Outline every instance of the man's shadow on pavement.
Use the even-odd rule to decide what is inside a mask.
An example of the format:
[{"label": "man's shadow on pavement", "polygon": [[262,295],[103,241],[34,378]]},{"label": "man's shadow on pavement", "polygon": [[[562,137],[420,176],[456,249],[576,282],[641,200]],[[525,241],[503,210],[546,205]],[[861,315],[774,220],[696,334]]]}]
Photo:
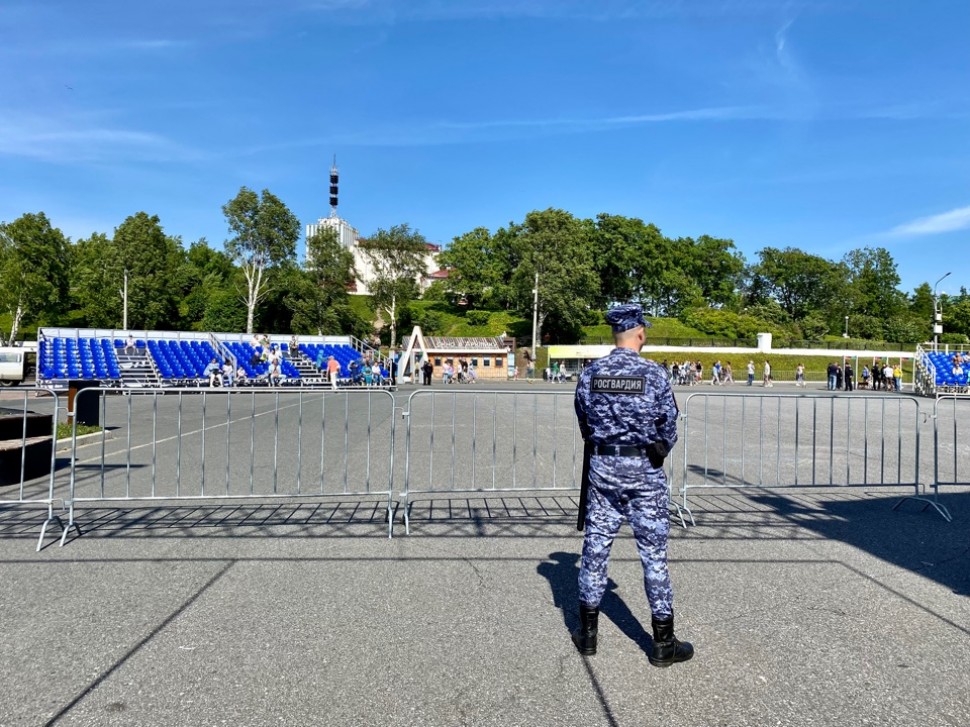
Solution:
[{"label": "man's shadow on pavement", "polygon": [[[554,552],[548,556],[549,560],[537,565],[537,573],[548,580],[552,593],[554,605],[561,610],[566,631],[571,632],[579,627],[578,606],[578,589],[579,557],[576,553]],[[617,584],[609,578],[606,591],[600,605],[600,613],[611,620],[624,634],[638,645],[645,653],[650,654],[652,650],[652,638],[645,630],[640,622],[616,592]]]}]

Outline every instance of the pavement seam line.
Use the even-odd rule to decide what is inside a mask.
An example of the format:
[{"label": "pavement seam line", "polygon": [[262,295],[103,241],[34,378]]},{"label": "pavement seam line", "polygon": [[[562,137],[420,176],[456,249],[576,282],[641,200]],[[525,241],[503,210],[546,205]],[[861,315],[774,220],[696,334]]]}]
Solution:
[{"label": "pavement seam line", "polygon": [[108,669],[94,680],[79,694],[56,713],[45,723],[45,727],[54,725],[120,668],[145,645],[190,607],[236,563],[236,559],[231,559],[214,575],[186,601],[141,639]]}]

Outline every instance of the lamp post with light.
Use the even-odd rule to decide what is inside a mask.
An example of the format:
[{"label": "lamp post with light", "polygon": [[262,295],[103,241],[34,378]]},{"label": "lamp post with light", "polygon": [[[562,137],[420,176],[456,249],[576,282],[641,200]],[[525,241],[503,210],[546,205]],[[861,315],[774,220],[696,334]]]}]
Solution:
[{"label": "lamp post with light", "polygon": [[933,290],[934,316],[933,325],[933,331],[934,335],[933,344],[934,351],[938,350],[939,335],[943,333],[942,324],[942,315],[939,304],[939,300],[937,290],[939,284],[952,273],[948,272],[936,281]]}]

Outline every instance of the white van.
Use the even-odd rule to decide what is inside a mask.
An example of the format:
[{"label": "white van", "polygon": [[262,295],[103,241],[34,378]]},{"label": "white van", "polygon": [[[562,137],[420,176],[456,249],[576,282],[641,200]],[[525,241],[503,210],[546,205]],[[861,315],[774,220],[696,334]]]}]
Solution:
[{"label": "white van", "polygon": [[26,377],[27,373],[27,349],[14,347],[0,347],[0,385],[7,386],[22,383]]}]

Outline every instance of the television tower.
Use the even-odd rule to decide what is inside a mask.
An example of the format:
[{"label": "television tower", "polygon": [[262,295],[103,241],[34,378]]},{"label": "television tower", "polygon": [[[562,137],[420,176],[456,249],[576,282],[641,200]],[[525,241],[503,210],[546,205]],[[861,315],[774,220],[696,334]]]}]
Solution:
[{"label": "television tower", "polygon": [[330,203],[331,211],[330,216],[333,218],[337,218],[338,194],[339,172],[336,163],[336,155],[334,155],[333,162],[330,172],[329,203]]}]

